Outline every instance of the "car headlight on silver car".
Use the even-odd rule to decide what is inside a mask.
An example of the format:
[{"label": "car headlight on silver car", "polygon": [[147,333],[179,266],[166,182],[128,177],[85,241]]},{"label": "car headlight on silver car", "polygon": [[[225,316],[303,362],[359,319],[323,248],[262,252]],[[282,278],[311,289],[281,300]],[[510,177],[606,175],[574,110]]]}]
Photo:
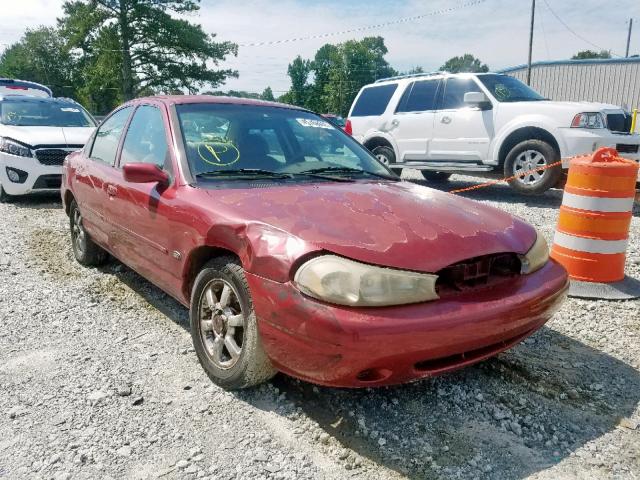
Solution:
[{"label": "car headlight on silver car", "polygon": [[601,113],[597,112],[584,112],[576,115],[573,120],[571,126],[573,128],[577,128],[600,129],[605,128],[605,122],[604,117]]},{"label": "car headlight on silver car", "polygon": [[520,256],[521,264],[521,274],[530,274],[542,268],[549,260],[549,247],[542,233],[536,229],[537,237],[533,245],[526,254]]},{"label": "car headlight on silver car", "polygon": [[435,286],[437,275],[427,274],[368,265],[334,255],[322,255],[309,260],[298,269],[294,277],[295,284],[302,292],[312,297],[331,303],[350,306],[385,306],[415,303],[439,299]]}]

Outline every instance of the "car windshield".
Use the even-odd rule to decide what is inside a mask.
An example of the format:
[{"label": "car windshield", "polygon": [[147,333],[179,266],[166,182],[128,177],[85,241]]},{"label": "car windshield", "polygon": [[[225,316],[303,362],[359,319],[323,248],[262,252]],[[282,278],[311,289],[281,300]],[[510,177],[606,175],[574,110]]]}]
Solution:
[{"label": "car windshield", "polygon": [[539,101],[547,99],[517,79],[506,75],[492,74],[478,75],[478,78],[483,84],[499,102]]},{"label": "car windshield", "polygon": [[207,181],[232,178],[261,177],[291,181],[301,181],[306,178],[319,178],[341,180],[356,177],[380,177],[394,179],[393,175],[362,146],[327,120],[309,112],[294,109],[263,106],[211,103],[197,104],[184,104],[176,106],[181,130],[186,148],[188,164],[193,176]]},{"label": "car windshield", "polygon": [[32,98],[26,99],[6,99],[0,102],[0,123],[12,126],[41,126],[64,127],[94,127],[95,123],[89,114],[79,105],[70,101],[64,101]]}]

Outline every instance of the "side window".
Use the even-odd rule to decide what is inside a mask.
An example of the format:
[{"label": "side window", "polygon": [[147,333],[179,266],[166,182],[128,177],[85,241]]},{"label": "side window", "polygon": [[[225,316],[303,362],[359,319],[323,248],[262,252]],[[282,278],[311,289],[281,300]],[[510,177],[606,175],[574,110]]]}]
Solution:
[{"label": "side window", "polygon": [[397,88],[397,83],[370,87],[366,88],[362,91],[355,104],[352,111],[351,116],[355,117],[362,116],[371,116],[380,115],[384,113],[390,100]]},{"label": "side window", "polygon": [[110,165],[114,165],[117,151],[120,140],[124,127],[131,112],[131,107],[126,107],[116,112],[103,123],[97,130],[91,151],[91,158],[105,163]]},{"label": "side window", "polygon": [[441,109],[445,110],[450,109],[458,109],[464,107],[464,94],[468,92],[480,91],[480,87],[471,79],[453,78],[449,78],[446,82],[442,103]]},{"label": "side window", "polygon": [[417,112],[435,110],[436,108],[436,94],[438,90],[439,80],[425,80],[414,82],[405,92],[397,110],[399,112]]},{"label": "side window", "polygon": [[120,163],[121,167],[129,163],[149,163],[154,164],[162,168],[164,167],[168,149],[166,138],[163,118],[161,112],[158,108],[151,106],[144,105],[137,108],[127,131],[123,146]]}]

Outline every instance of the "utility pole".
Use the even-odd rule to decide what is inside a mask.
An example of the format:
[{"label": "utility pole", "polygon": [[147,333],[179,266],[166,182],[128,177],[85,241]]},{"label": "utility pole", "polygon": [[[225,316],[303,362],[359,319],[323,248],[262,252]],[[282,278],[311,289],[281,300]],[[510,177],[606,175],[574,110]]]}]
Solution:
[{"label": "utility pole", "polygon": [[629,21],[629,26],[627,39],[626,48],[626,52],[625,57],[629,57],[630,42],[631,38],[633,22],[633,18],[630,18]]},{"label": "utility pole", "polygon": [[530,31],[529,42],[528,61],[527,76],[527,85],[530,85],[531,81],[531,72],[532,56],[533,38],[534,30],[535,8],[535,0],[532,0],[531,13]]}]

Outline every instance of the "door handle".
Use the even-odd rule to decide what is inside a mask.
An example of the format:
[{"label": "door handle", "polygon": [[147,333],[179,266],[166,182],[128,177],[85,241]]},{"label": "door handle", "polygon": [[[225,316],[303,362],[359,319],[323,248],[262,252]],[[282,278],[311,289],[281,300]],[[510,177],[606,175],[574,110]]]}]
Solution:
[{"label": "door handle", "polygon": [[111,197],[113,197],[117,195],[117,187],[113,185],[108,185],[106,191],[107,189],[107,194]]},{"label": "door handle", "polygon": [[441,123],[448,124],[450,124],[452,120],[451,117],[447,116],[443,116],[441,119]]}]

